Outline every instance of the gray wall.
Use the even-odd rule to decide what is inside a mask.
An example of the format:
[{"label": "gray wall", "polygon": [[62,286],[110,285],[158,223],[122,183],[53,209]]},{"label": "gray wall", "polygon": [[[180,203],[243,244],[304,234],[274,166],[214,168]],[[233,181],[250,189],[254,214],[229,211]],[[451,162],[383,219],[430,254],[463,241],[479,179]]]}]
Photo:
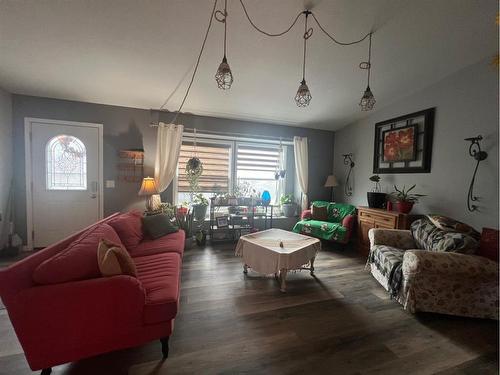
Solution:
[{"label": "gray wall", "polygon": [[[49,119],[102,123],[104,132],[104,180],[115,180],[116,185],[114,189],[104,189],[104,210],[106,215],[133,207],[144,207],[144,199],[137,196],[140,184],[121,182],[117,180],[117,153],[119,149],[136,148],[145,148],[145,175],[152,175],[156,145],[156,129],[150,128],[151,112],[147,110],[27,96],[13,95],[13,102],[15,177],[16,188],[19,193],[16,197],[17,226],[21,236],[26,239],[26,209],[24,157],[24,117],[33,117]],[[322,187],[326,177],[332,170],[334,132],[268,124],[191,115],[179,115],[178,122],[201,131],[214,131],[224,133],[242,133],[258,137],[268,136],[290,138],[295,135],[309,137],[309,182],[311,199],[324,199],[328,197],[328,190]],[[167,122],[172,120],[172,114],[161,113],[161,120]],[[171,201],[171,190],[167,190],[162,198],[166,201]],[[158,120],[157,112],[153,117]]]},{"label": "gray wall", "polygon": [[3,248],[7,241],[9,217],[10,216],[9,197],[10,190],[13,173],[13,153],[12,142],[13,138],[12,125],[12,95],[0,88],[0,212],[2,220],[0,223],[0,249]]},{"label": "gray wall", "polygon": [[[498,228],[498,125],[498,70],[487,60],[469,67],[454,74],[436,84],[377,111],[367,118],[347,126],[335,133],[335,149],[334,171],[343,183],[345,178],[345,169],[341,155],[352,151],[356,165],[353,171],[354,187],[353,197],[344,197],[342,185],[337,190],[337,197],[357,205],[367,205],[366,192],[371,190],[372,184],[368,179],[373,173],[374,125],[378,122],[431,107],[436,107],[431,173],[423,174],[381,174],[383,191],[391,193],[393,184],[406,185],[417,184],[416,192],[429,195],[413,208],[415,213],[440,213],[467,223],[479,229],[485,226]],[[479,203],[480,208],[478,212],[469,213],[466,208],[466,197],[475,161],[468,154],[468,145],[463,138],[483,135],[482,148],[489,153],[489,158],[481,163],[476,181],[475,192],[481,199]]]}]

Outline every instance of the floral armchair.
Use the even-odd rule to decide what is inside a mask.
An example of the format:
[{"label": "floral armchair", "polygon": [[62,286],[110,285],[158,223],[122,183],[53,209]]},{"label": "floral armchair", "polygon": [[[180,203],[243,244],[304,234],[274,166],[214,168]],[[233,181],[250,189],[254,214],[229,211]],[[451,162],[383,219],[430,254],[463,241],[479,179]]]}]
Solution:
[{"label": "floral armchair", "polygon": [[498,276],[498,263],[485,257],[472,254],[477,250],[479,242],[467,234],[442,231],[427,220],[422,219],[413,223],[410,230],[370,229],[369,234],[371,247],[367,265],[375,279],[406,309],[411,312],[422,311],[479,318],[498,319],[498,295],[499,291]]}]

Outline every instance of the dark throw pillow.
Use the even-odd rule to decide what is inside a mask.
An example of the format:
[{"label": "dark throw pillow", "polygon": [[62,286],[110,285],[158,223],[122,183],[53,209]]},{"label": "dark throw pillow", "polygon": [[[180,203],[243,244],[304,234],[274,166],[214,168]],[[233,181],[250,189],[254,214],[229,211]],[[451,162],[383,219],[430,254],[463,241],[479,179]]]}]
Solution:
[{"label": "dark throw pillow", "polygon": [[157,215],[143,216],[143,229],[146,234],[152,239],[156,239],[171,233],[177,232],[178,228],[174,227],[169,218],[166,214],[155,214]]},{"label": "dark throw pillow", "polygon": [[327,206],[317,206],[313,204],[312,209],[312,218],[313,220],[322,221],[328,221],[328,213]]}]

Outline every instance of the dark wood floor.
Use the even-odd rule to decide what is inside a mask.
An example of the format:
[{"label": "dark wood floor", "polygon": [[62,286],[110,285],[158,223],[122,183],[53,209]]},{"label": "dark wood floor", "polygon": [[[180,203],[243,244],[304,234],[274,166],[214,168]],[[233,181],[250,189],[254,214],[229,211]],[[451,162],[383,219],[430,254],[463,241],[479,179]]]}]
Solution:
[{"label": "dark wood floor", "polygon": [[[214,247],[196,248],[186,251],[183,268],[181,311],[176,320],[169,359],[162,363],[159,343],[155,342],[136,348],[115,352],[54,368],[54,374],[127,374],[134,375],[157,374],[295,374],[498,374],[498,322],[428,314],[413,315],[403,311],[400,305],[390,300],[385,292],[364,268],[364,261],[348,250],[324,249],[316,262],[316,279],[304,271],[289,275],[288,293],[281,294],[273,278],[260,276],[250,271],[247,277],[243,275],[240,260],[234,256],[233,244]],[[31,374],[4,309],[0,306],[0,374]]]}]

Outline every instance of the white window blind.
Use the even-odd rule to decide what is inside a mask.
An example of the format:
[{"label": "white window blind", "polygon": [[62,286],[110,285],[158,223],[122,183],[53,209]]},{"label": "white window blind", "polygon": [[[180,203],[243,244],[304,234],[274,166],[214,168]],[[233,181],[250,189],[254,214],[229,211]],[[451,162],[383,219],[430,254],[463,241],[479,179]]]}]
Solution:
[{"label": "white window blind", "polygon": [[237,175],[238,179],[250,179],[255,180],[257,179],[274,180],[276,170],[279,169],[280,161],[280,156],[279,149],[275,147],[268,147],[260,145],[259,146],[255,145],[238,144],[237,151]]},{"label": "white window blind", "polygon": [[186,163],[191,157],[196,156],[203,162],[203,172],[198,182],[200,192],[229,192],[230,166],[231,146],[227,144],[211,144],[197,143],[196,152],[192,143],[183,143],[181,147],[178,165],[178,193],[185,193],[190,192],[189,182],[186,178],[185,171]]}]

